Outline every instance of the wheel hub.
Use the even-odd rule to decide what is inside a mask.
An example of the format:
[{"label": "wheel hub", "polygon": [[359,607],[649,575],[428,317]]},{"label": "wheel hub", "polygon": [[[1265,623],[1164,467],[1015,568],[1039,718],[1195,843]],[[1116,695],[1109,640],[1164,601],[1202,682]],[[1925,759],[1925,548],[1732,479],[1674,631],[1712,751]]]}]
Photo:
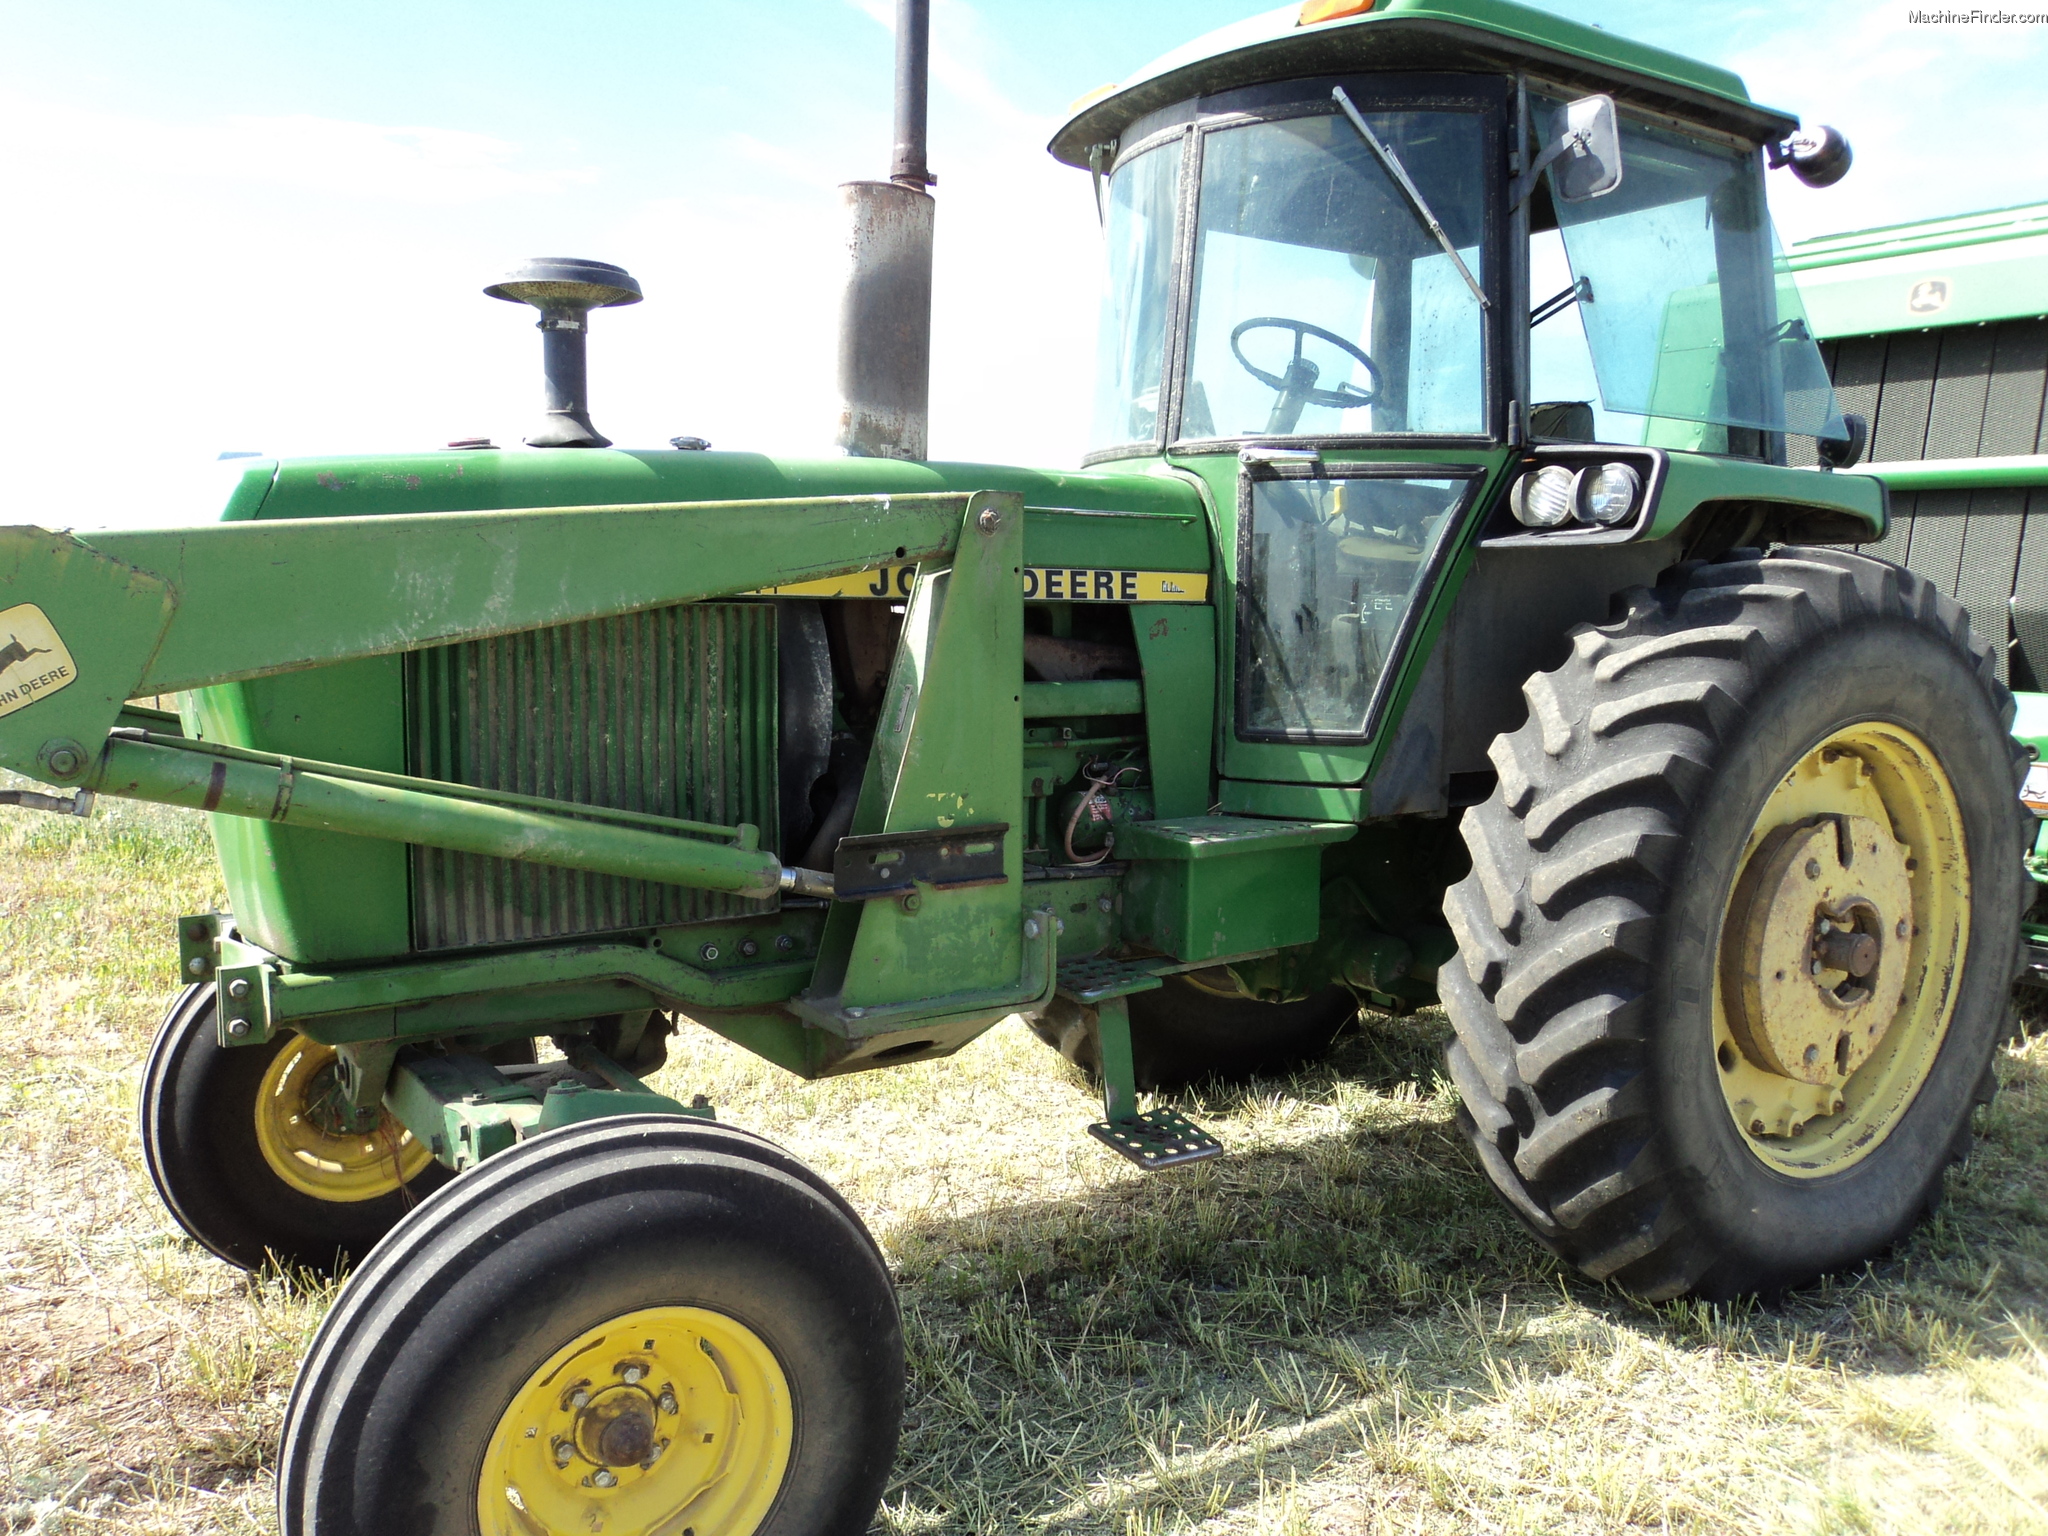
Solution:
[{"label": "wheel hub", "polygon": [[1915,735],[1888,722],[1868,721],[1840,728],[1793,763],[1757,811],[1721,929],[1714,1001],[1714,1065],[1730,1116],[1752,1153],[1786,1176],[1811,1179],[1837,1173],[1882,1145],[1928,1078],[1947,1030],[1967,942],[1970,896],[1961,807],[1941,763]]},{"label": "wheel hub", "polygon": [[671,1442],[655,1438],[663,1410],[672,1421],[679,1410],[672,1386],[662,1386],[660,1397],[640,1385],[650,1368],[643,1360],[624,1360],[614,1367],[616,1374],[633,1380],[597,1390],[583,1380],[564,1393],[564,1410],[574,1415],[568,1436],[557,1439],[557,1462],[573,1461],[577,1455],[600,1468],[650,1467]]},{"label": "wheel hub", "polygon": [[1905,983],[1912,922],[1910,851],[1873,818],[1837,814],[1778,829],[1757,849],[1734,906],[1739,940],[1725,957],[1734,974],[1724,978],[1729,1026],[1744,1056],[1759,1068],[1808,1085],[1839,1087],[1874,1054],[1893,1020]]},{"label": "wheel hub", "polygon": [[490,1444],[479,1490],[479,1516],[486,1536],[602,1529],[625,1536],[690,1529],[698,1536],[749,1536],[772,1503],[792,1444],[788,1387],[772,1353],[753,1331],[723,1315],[696,1308],[649,1308],[592,1331],[554,1356],[515,1396]]},{"label": "wheel hub", "polygon": [[576,1443],[588,1459],[609,1467],[635,1466],[650,1460],[655,1444],[656,1413],[651,1396],[634,1388],[622,1388],[605,1394],[580,1415],[576,1427]]}]

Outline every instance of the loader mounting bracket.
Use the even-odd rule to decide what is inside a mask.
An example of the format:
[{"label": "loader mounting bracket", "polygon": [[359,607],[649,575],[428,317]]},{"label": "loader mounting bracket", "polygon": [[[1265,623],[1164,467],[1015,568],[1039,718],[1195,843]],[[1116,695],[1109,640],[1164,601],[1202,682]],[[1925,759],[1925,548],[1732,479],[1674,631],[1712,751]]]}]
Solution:
[{"label": "loader mounting bracket", "polygon": [[843,837],[834,854],[834,896],[841,901],[898,897],[912,893],[919,884],[942,890],[1005,884],[1003,841],[1010,825],[1001,822],[969,827],[929,830],[909,830]]}]

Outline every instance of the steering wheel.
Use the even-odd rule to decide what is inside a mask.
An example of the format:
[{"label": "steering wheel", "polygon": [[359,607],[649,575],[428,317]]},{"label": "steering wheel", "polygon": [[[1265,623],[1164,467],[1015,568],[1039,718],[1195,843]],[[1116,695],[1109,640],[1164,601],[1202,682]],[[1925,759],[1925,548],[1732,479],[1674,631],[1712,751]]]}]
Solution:
[{"label": "steering wheel", "polygon": [[[1276,402],[1275,413],[1280,414],[1283,402],[1293,406],[1292,415],[1297,418],[1301,407],[1312,404],[1344,411],[1373,403],[1381,386],[1381,372],[1363,349],[1331,331],[1300,320],[1273,316],[1248,319],[1235,327],[1229,337],[1234,356],[1253,377],[1279,392],[1283,401]],[[1329,343],[1365,366],[1373,387],[1365,391],[1347,382],[1332,388],[1315,388],[1320,370],[1302,355],[1304,340],[1311,335]],[[1258,368],[1246,358],[1239,341],[1249,331],[1267,328],[1283,329],[1294,332],[1293,354],[1284,374],[1277,375]]]}]

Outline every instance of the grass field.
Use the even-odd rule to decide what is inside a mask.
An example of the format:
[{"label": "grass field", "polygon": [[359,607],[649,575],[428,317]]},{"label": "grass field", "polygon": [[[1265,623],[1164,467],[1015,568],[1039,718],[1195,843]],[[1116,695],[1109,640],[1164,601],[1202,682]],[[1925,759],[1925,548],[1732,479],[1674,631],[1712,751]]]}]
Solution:
[{"label": "grass field", "polygon": [[[712,1095],[724,1118],[774,1136],[820,1168],[861,1210],[896,1268],[912,1359],[911,1409],[882,1532],[1333,1533],[1704,1531],[2048,1533],[2048,1038],[2006,1051],[1975,1158],[1950,1178],[1944,1212],[1897,1255],[1771,1308],[1649,1306],[1564,1273],[1504,1214],[1450,1125],[1452,1102],[1435,1068],[1442,1019],[1369,1025],[1324,1070],[1193,1105],[1232,1148],[1229,1159],[1163,1174],[1140,1175],[1080,1132],[1094,1110],[1078,1078],[1013,1021],[948,1061],[804,1086],[710,1038],[686,1038],[663,1085]],[[148,1187],[133,1123],[139,1064],[174,985],[168,919],[221,904],[209,845],[196,818],[117,804],[89,823],[0,809],[0,1530],[213,1533],[273,1530],[269,1466],[288,1384],[327,1294],[229,1270],[180,1237]]]}]

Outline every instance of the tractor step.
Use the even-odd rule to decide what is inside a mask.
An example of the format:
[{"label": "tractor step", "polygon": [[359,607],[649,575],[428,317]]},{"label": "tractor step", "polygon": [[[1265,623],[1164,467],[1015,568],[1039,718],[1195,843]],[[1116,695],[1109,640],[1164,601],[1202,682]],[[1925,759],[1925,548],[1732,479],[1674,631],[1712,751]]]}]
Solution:
[{"label": "tractor step", "polygon": [[1095,1006],[1106,999],[1159,988],[1164,974],[1179,968],[1175,962],[1164,957],[1129,958],[1085,957],[1060,963],[1057,972],[1057,989],[1060,994],[1086,1006]]},{"label": "tractor step", "polygon": [[1088,1133],[1143,1169],[1160,1169],[1221,1156],[1225,1148],[1214,1136],[1179,1111],[1168,1108],[1157,1108],[1124,1120],[1095,1122],[1087,1127]]},{"label": "tractor step", "polygon": [[1161,1169],[1222,1155],[1223,1146],[1216,1138],[1179,1111],[1162,1107],[1139,1113],[1126,999],[1122,991],[1110,991],[1097,1006],[1104,1120],[1088,1125],[1088,1133],[1142,1168]]}]

